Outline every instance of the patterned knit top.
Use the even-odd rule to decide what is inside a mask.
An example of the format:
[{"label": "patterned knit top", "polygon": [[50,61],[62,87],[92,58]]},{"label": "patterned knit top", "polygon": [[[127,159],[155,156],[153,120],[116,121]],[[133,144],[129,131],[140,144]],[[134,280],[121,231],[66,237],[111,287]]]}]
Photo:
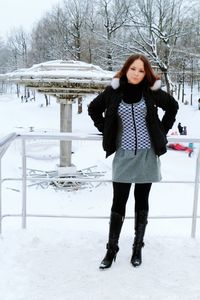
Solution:
[{"label": "patterned knit top", "polygon": [[119,106],[118,111],[122,126],[121,141],[121,148],[125,150],[132,150],[143,149],[147,149],[151,148],[151,144],[149,134],[147,129],[145,115],[146,117],[146,107],[144,99],[143,98],[138,102],[129,104],[122,101]]}]

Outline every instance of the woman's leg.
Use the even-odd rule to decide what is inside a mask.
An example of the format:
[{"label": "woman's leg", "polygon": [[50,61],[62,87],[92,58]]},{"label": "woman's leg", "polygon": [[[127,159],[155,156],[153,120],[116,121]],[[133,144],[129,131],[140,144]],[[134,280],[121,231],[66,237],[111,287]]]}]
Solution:
[{"label": "woman's leg", "polygon": [[126,208],[126,204],[128,199],[131,186],[131,183],[125,183],[113,182],[113,203],[111,209],[112,212],[115,212],[123,216],[125,216]]},{"label": "woman's leg", "polygon": [[151,189],[152,183],[146,183],[142,184],[136,183],[135,186],[134,190],[135,204],[135,212],[142,210],[149,211],[149,194]]},{"label": "woman's leg", "polygon": [[152,184],[153,183],[146,183],[144,184],[135,184],[134,194],[135,198],[135,234],[133,248],[133,253],[131,258],[131,262],[134,267],[139,266],[142,262],[142,252],[141,250],[144,245],[144,244],[143,240],[147,223],[148,214],[149,208],[149,194]]}]

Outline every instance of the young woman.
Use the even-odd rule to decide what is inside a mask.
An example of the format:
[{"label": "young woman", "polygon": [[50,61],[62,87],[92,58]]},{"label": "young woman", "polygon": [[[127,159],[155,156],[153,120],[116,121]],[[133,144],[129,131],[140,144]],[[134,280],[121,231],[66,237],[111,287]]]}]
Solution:
[{"label": "young woman", "polygon": [[[130,189],[132,183],[135,183],[134,189],[135,205],[135,233],[132,252],[131,262],[134,267],[139,266],[142,262],[141,250],[144,245],[143,240],[147,223],[149,207],[148,200],[151,187],[153,182],[158,182],[161,180],[159,156],[165,153],[167,141],[166,135],[169,130],[173,126],[178,109],[178,105],[174,98],[169,94],[160,89],[161,85],[159,78],[155,75],[148,59],[144,56],[140,54],[136,54],[129,57],[125,62],[121,69],[115,76],[109,86],[91,102],[88,108],[88,112],[98,130],[103,133],[103,148],[106,152],[106,157],[115,153],[113,161],[112,171],[113,191],[113,201],[111,209],[109,235],[106,254],[100,265],[100,269],[110,268],[114,259],[115,261],[118,250],[119,252],[118,242],[125,215],[125,211]],[[162,119],[160,120],[158,114],[158,108],[161,108],[164,112]]]}]

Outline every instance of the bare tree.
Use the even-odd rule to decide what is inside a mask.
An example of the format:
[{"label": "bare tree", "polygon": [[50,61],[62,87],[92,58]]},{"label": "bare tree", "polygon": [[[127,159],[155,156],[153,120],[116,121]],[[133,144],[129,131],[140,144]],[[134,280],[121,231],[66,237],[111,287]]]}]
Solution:
[{"label": "bare tree", "polygon": [[10,56],[10,51],[7,46],[3,40],[3,39],[0,38],[0,73],[5,73],[9,70],[10,71],[12,71],[12,66],[10,65],[9,54]]},{"label": "bare tree", "polygon": [[88,9],[89,1],[85,0],[86,1],[76,0],[66,0],[64,1],[64,5],[63,7],[64,13],[68,19],[68,38],[69,44],[68,42],[69,50],[71,47],[71,55],[72,53],[74,59],[79,60],[83,59],[82,58],[82,54],[84,50],[82,46],[83,37],[86,26],[86,22],[85,22],[87,14],[88,14]]},{"label": "bare tree", "polygon": [[123,0],[99,0],[96,6],[97,8],[94,14],[90,16],[89,23],[92,31],[97,42],[98,47],[96,50],[96,59],[99,60],[102,66],[109,70],[113,70],[113,66],[115,65],[115,58],[117,55],[119,60],[120,50],[117,44],[118,37],[128,17],[129,1]]},{"label": "bare tree", "polygon": [[43,19],[39,22],[33,33],[32,52],[32,56],[40,59],[41,62],[41,55],[43,58],[43,60],[56,59],[71,59],[80,60],[84,51],[82,44],[85,25],[85,20],[87,13],[87,1],[82,2],[81,0],[64,0],[62,6],[56,6],[51,12],[47,13]]},{"label": "bare tree", "polygon": [[54,59],[56,59],[60,58],[58,54],[59,46],[57,34],[54,22],[52,22],[51,15],[47,14],[44,18],[39,21],[37,25],[34,29],[32,33],[32,39],[30,55],[32,63],[37,63]]},{"label": "bare tree", "polygon": [[10,50],[11,56],[10,58],[13,62],[13,64],[16,69],[18,68],[27,67],[28,65],[28,54],[29,40],[28,35],[24,30],[24,29],[20,27],[21,28],[15,29],[13,29],[10,34],[8,39],[7,46]]},{"label": "bare tree", "polygon": [[130,22],[132,22],[134,30],[129,39],[133,42],[129,46],[133,49],[139,51],[147,55],[161,70],[164,76],[168,92],[172,91],[171,90],[170,80],[168,72],[176,44],[178,39],[183,37],[186,34],[184,30],[184,13],[182,9],[183,0],[136,0],[137,8],[134,8],[130,15]]}]

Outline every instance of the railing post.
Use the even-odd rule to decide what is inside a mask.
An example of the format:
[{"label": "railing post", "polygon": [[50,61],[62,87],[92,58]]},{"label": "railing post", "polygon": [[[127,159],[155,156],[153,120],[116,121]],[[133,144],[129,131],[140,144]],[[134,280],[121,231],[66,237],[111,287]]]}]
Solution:
[{"label": "railing post", "polygon": [[0,158],[0,235],[2,232],[2,181],[1,166],[1,156]]},{"label": "railing post", "polygon": [[26,227],[26,221],[27,217],[26,212],[26,207],[27,189],[27,178],[26,161],[26,143],[25,139],[22,139],[22,228],[25,229]]},{"label": "railing post", "polygon": [[192,224],[191,237],[194,238],[196,233],[196,229],[197,215],[198,201],[199,187],[199,183],[200,165],[200,147],[199,150],[196,162],[195,182],[194,193],[193,209]]}]

